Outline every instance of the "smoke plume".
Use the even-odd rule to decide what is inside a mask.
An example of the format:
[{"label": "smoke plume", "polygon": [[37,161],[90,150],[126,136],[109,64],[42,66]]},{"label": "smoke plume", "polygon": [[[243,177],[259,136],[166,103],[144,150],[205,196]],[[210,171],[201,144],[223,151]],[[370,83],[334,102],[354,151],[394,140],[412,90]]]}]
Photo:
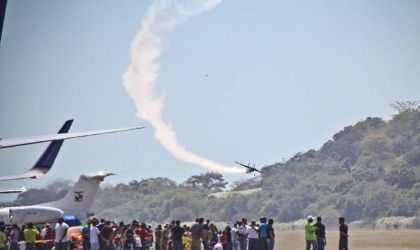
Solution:
[{"label": "smoke plume", "polygon": [[159,65],[156,61],[162,53],[162,43],[159,34],[165,31],[169,31],[179,24],[185,21],[190,17],[212,9],[223,0],[161,0],[155,2],[150,6],[138,32],[131,44],[131,63],[123,76],[125,88],[135,103],[137,110],[137,117],[146,120],[152,124],[155,129],[155,138],[175,157],[186,162],[197,165],[210,170],[223,173],[244,173],[245,169],[226,166],[219,164],[195,154],[189,151],[178,142],[177,136],[170,124],[166,124],[162,116],[162,111],[164,107],[164,95],[156,93],[155,86],[156,86],[159,73]]}]

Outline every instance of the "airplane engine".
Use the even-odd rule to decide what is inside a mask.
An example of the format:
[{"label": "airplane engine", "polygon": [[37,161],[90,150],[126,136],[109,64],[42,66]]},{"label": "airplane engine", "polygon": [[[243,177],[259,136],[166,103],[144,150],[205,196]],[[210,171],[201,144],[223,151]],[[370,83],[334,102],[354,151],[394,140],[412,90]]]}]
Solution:
[{"label": "airplane engine", "polygon": [[41,206],[28,206],[26,207],[14,207],[9,209],[9,217],[11,223],[21,224],[25,224],[31,222],[34,224],[44,223],[48,222],[52,222],[65,214],[62,210],[56,208]]}]

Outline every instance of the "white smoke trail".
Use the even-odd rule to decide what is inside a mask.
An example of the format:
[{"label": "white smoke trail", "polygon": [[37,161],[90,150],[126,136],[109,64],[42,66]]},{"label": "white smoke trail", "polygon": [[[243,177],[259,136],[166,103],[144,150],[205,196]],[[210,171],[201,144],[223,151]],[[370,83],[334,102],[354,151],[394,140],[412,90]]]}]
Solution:
[{"label": "white smoke trail", "polygon": [[155,138],[176,158],[192,164],[200,165],[202,167],[214,171],[224,173],[244,173],[245,169],[225,166],[204,158],[189,151],[179,144],[176,133],[172,129],[171,125],[165,123],[162,116],[162,110],[164,106],[164,96],[156,94],[155,89],[157,82],[159,66],[156,60],[162,53],[162,47],[159,35],[162,31],[170,31],[175,25],[185,21],[190,17],[212,9],[223,0],[161,0],[153,3],[149,8],[145,18],[141,23],[141,27],[131,45],[131,57],[132,61],[127,70],[123,75],[125,88],[135,103],[137,110],[137,116],[141,119],[149,121],[155,129]]}]

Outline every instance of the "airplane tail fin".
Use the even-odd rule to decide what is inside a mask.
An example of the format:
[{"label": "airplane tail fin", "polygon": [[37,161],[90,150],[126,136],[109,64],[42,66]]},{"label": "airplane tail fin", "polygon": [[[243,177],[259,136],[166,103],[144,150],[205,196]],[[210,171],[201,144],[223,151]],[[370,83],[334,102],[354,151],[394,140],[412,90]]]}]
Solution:
[{"label": "airplane tail fin", "polygon": [[[59,152],[64,141],[65,140],[55,140],[57,141],[52,141],[44,152],[35,164],[29,171],[29,172],[34,171],[41,173],[39,174],[44,174],[48,172],[51,168]],[[58,134],[60,134],[67,133],[70,129],[71,126],[73,122],[73,120],[67,120],[58,132]]]},{"label": "airplane tail fin", "polygon": [[112,173],[106,173],[100,172],[96,174],[86,175],[81,175],[78,181],[74,185],[72,189],[67,193],[65,197],[60,200],[42,204],[39,206],[47,206],[56,208],[61,209],[64,213],[64,215],[70,215],[75,216],[81,220],[85,220],[89,216],[93,215],[90,210],[99,187],[100,182],[104,181],[105,177],[116,174]]},{"label": "airplane tail fin", "polygon": [[[62,140],[52,141],[34,165],[28,171],[23,174],[15,175],[1,176],[0,181],[14,180],[23,179],[34,179],[38,178],[44,174],[45,174],[51,169],[63,143],[64,139]],[[72,124],[73,120],[66,121],[58,132],[60,134],[64,134],[68,132]],[[8,190],[0,190],[0,193],[3,193]],[[15,192],[23,192],[21,191],[15,190]]]}]

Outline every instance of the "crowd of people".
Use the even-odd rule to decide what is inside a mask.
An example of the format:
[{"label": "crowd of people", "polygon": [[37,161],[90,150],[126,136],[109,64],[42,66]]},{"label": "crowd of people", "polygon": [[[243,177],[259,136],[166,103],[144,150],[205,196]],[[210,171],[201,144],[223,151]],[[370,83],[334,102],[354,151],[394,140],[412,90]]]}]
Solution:
[{"label": "crowd of people", "polygon": [[0,250],[53,250],[67,250],[72,249],[95,250],[273,250],[275,238],[272,219],[268,220],[263,217],[257,222],[253,220],[248,224],[247,219],[243,218],[237,221],[232,226],[229,222],[222,229],[218,229],[216,225],[202,218],[198,218],[191,225],[183,224],[178,220],[163,225],[158,225],[154,228],[150,225],[134,220],[130,223],[126,224],[122,222],[118,224],[105,219],[99,220],[95,218],[86,221],[81,227],[80,237],[69,236],[70,226],[64,222],[63,218],[59,218],[53,228],[48,222],[41,228],[37,228],[31,222],[19,228],[16,224],[6,228],[4,222],[0,222]]},{"label": "crowd of people", "polygon": [[[249,224],[246,218],[242,218],[233,224],[227,223],[222,229],[218,229],[215,224],[203,218],[198,218],[191,225],[183,224],[178,220],[163,225],[158,225],[153,229],[151,225],[134,220],[128,224],[121,222],[117,224],[106,219],[99,220],[95,218],[87,221],[79,227],[80,231],[77,236],[69,234],[70,226],[60,217],[53,228],[48,222],[42,228],[37,228],[31,222],[19,228],[16,224],[6,228],[4,222],[0,222],[0,250],[71,250],[75,249],[86,250],[274,250],[275,240],[275,234],[273,226],[273,220],[262,217],[258,221],[252,220]],[[325,228],[320,216],[316,218],[317,222],[313,225],[314,217],[308,215],[305,230],[306,249],[323,250],[327,244]],[[348,250],[348,229],[343,217],[339,217],[339,223],[340,237],[339,250]]]}]

